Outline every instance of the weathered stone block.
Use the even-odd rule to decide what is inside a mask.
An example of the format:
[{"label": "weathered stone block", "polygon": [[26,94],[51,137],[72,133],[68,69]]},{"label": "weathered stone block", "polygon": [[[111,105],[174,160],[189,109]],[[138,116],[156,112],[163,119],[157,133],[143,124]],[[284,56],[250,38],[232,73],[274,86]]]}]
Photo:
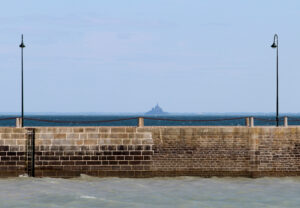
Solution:
[{"label": "weathered stone block", "polygon": [[2,133],[7,134],[12,133],[14,128],[6,127],[0,127],[0,134],[4,134]]},{"label": "weathered stone block", "polygon": [[102,128],[99,128],[99,132],[102,133],[111,133],[111,128],[104,127],[100,127]]},{"label": "weathered stone block", "polygon": [[64,133],[57,133],[59,134],[54,134],[54,139],[66,139],[66,134]]},{"label": "weathered stone block", "polygon": [[97,140],[95,139],[85,139],[84,141],[84,145],[97,145]]},{"label": "weathered stone block", "polygon": [[17,140],[13,139],[8,139],[4,140],[4,145],[17,145]]},{"label": "weathered stone block", "polygon": [[97,133],[98,132],[98,128],[94,127],[86,127],[85,129],[84,127],[84,132],[87,133]]},{"label": "weathered stone block", "polygon": [[11,134],[7,133],[2,133],[1,135],[1,139],[10,139],[11,138]]},{"label": "weathered stone block", "polygon": [[76,133],[83,133],[84,132],[84,128],[80,127],[73,127],[73,132]]},{"label": "weathered stone block", "polygon": [[126,132],[126,128],[122,127],[114,127],[112,128],[111,129],[111,133],[125,133]]},{"label": "weathered stone block", "polygon": [[93,133],[87,135],[88,140],[89,139],[100,139],[100,134],[98,133],[94,133],[92,134]]},{"label": "weathered stone block", "polygon": [[68,133],[67,135],[66,133],[66,138],[69,139],[79,139],[79,134],[77,133]]}]

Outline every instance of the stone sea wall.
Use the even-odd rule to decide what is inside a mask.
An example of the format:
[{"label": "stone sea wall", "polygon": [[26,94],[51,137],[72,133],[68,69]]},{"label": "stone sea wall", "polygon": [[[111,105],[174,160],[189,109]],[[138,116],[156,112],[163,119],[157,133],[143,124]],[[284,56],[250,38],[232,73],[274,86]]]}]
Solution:
[{"label": "stone sea wall", "polygon": [[141,177],[168,176],[200,176],[204,177],[217,176],[243,176],[250,177],[273,176],[291,176],[300,175],[300,127],[296,126],[282,127],[182,127],[178,126],[174,127],[50,127],[14,128],[0,127],[0,177],[6,177],[29,173],[33,170],[36,177],[74,177],[84,174],[96,176]]}]

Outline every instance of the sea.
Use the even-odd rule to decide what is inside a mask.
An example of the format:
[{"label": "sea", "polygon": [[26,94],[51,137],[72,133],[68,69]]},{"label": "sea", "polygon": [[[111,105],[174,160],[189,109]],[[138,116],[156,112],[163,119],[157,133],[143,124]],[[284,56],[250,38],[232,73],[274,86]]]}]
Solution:
[{"label": "sea", "polygon": [[122,178],[96,178],[83,175],[80,177],[71,179],[51,178],[38,178],[20,177],[16,178],[0,179],[0,207],[7,208],[71,208],[152,208],[156,207],[161,208],[267,208],[300,208],[300,177],[272,178],[260,178],[256,179],[242,178],[211,178],[189,177],[159,178],[136,179]]},{"label": "sea", "polygon": [[[53,178],[32,178],[25,176],[0,179],[0,208],[15,208],[19,207],[26,208],[84,208],[97,208],[101,207],[108,208],[151,208],[155,207],[162,208],[250,208],[256,207],[263,208],[300,208],[300,177],[288,177],[274,178],[270,177],[254,179],[246,178],[214,177],[210,178],[192,177],[174,177],[137,179],[125,178],[100,178],[81,175],[80,177],[71,179]],[[137,126],[137,117],[145,116],[145,126],[245,126],[245,118],[252,115],[235,115],[162,115],[158,116],[132,115],[25,115],[24,126]],[[276,125],[274,115],[254,115],[256,126]],[[0,126],[15,126],[15,115],[1,115],[0,120]],[[289,115],[289,125],[300,125],[300,115]],[[281,116],[280,125],[284,124]]]},{"label": "sea", "polygon": [[[138,122],[137,117],[143,117],[145,118],[144,122],[145,126],[245,126],[245,117],[253,116],[255,125],[258,126],[269,126],[276,125],[276,119],[274,115],[247,115],[243,114],[209,115],[145,115],[132,114],[128,115],[25,115],[24,126],[137,126]],[[0,115],[0,126],[15,126],[16,122],[14,117],[21,117],[18,115]],[[289,125],[300,125],[300,114],[289,114]],[[283,116],[280,116],[279,125],[283,125]]]}]

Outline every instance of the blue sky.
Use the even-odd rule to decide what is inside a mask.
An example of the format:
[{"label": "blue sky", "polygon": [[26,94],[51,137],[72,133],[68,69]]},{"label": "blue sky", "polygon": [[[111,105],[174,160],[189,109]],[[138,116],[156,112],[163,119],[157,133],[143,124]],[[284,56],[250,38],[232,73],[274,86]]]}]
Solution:
[{"label": "blue sky", "polygon": [[279,34],[280,112],[300,112],[300,99],[298,95],[300,72],[299,61],[300,41],[300,1],[254,0],[250,1],[234,0],[220,1],[214,0],[114,0],[110,1],[92,0],[83,0],[21,1],[11,0],[0,3],[0,89],[1,93],[0,112],[20,112],[20,37],[23,32],[26,46],[24,50],[25,96],[25,112],[143,112],[148,110],[158,102],[167,112],[275,112],[276,95],[275,50],[271,48],[274,33]]}]

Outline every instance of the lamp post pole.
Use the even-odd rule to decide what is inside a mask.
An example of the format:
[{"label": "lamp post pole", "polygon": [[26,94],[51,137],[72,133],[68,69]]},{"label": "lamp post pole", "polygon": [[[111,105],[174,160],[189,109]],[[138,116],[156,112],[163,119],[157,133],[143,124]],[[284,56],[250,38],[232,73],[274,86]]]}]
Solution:
[{"label": "lamp post pole", "polygon": [[278,64],[278,36],[276,33],[274,36],[274,40],[272,45],[271,46],[272,48],[276,48],[276,125],[279,126],[279,91],[278,93],[279,87],[279,81]]},{"label": "lamp post pole", "polygon": [[22,125],[21,125],[23,128],[24,124],[24,95],[23,80],[23,48],[25,48],[25,46],[23,42],[23,35],[22,33],[22,38],[21,38],[22,40],[20,45],[19,46],[21,49],[21,113]]}]

